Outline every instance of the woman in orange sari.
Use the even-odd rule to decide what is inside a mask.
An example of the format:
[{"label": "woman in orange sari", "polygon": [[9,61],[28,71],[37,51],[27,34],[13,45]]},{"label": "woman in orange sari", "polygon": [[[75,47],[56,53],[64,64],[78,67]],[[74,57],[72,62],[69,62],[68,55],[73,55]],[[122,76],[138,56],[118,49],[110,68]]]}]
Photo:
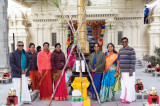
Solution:
[{"label": "woman in orange sari", "polygon": [[29,78],[33,81],[33,90],[39,90],[39,73],[37,63],[37,53],[35,51],[35,44],[34,43],[30,43],[29,45],[29,49],[28,53],[30,57],[31,60],[29,61],[31,61],[30,74]]},{"label": "woman in orange sari", "polygon": [[113,44],[111,43],[110,42],[107,46],[108,52],[105,53],[105,69],[104,76],[102,80],[100,95],[100,101],[103,102],[108,101],[112,101],[112,100],[114,97],[114,91],[113,93],[112,89],[115,83],[116,78],[119,74],[119,55],[115,50],[115,48]]}]

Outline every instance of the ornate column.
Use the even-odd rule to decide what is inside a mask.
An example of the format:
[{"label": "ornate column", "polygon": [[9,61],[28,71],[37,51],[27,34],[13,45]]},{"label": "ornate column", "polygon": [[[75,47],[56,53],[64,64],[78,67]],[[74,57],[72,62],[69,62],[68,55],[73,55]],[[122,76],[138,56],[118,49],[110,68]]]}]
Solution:
[{"label": "ornate column", "polygon": [[62,47],[63,45],[63,50],[64,54],[68,54],[67,53],[66,47],[67,49],[66,45],[67,37],[67,33],[66,26],[64,26],[63,29],[63,34],[62,32],[63,36],[62,35],[63,39],[63,43]]},{"label": "ornate column", "polygon": [[[8,39],[8,25],[7,14],[8,0],[0,0],[0,57],[1,55],[0,60],[0,70],[3,69],[8,68],[9,66],[9,54]],[[3,70],[2,71],[3,73]]]},{"label": "ornate column", "polygon": [[123,30],[123,37],[126,36],[126,26],[124,22],[123,21],[123,26],[122,24]]},{"label": "ornate column", "polygon": [[36,43],[35,43],[38,47],[38,34],[39,28],[39,24],[38,24],[35,29],[36,29]]},{"label": "ornate column", "polygon": [[[59,33],[57,37],[58,42],[61,44],[61,48],[64,53],[66,52],[65,43],[66,45],[66,39],[64,42],[65,37],[64,39],[64,30],[65,30],[64,26],[60,25],[58,27],[58,31]],[[66,34],[66,36],[67,36],[67,35]]]},{"label": "ornate column", "polygon": [[[86,20],[86,12],[85,15],[83,19],[83,20],[79,33],[79,42],[81,46],[81,48],[83,52],[83,53],[87,53],[88,55],[89,51],[89,42],[87,40],[87,35]],[[83,14],[85,7],[84,9],[85,5],[85,0],[77,0],[77,17],[78,27],[81,23],[81,20],[83,16]]]},{"label": "ornate column", "polygon": [[105,20],[105,29],[103,41],[103,47],[102,48],[103,52],[106,52],[106,48],[108,41],[108,22],[109,21]]},{"label": "ornate column", "polygon": [[48,27],[48,31],[49,39],[50,39],[49,43],[52,47],[52,33],[51,32],[53,27],[51,23]]},{"label": "ornate column", "polygon": [[111,33],[112,38],[111,43],[113,43],[115,46],[116,42],[116,38],[115,34],[116,24],[115,22],[112,22],[112,26]]},{"label": "ornate column", "polygon": [[131,39],[131,45],[135,44],[134,43],[134,27],[133,23],[130,24],[131,30],[131,37],[132,41]]},{"label": "ornate column", "polygon": [[41,41],[42,45],[41,43],[42,46],[44,42],[48,42],[44,40],[45,36],[48,36],[44,34],[45,30],[44,32],[45,28],[44,25],[45,27],[44,23],[41,28],[42,28],[42,43]]},{"label": "ornate column", "polygon": [[140,38],[140,26],[137,22],[136,29],[137,27],[137,44],[139,47],[141,39]]},{"label": "ornate column", "polygon": [[38,33],[38,45],[42,47],[43,47],[43,42],[44,44],[43,39],[43,35],[44,37],[43,32],[44,28],[42,24],[39,28]]}]

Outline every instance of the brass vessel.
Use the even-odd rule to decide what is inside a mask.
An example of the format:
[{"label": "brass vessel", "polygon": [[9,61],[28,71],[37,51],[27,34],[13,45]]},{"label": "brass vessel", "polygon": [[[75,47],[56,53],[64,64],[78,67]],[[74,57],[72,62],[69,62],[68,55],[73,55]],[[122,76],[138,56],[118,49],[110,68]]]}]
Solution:
[{"label": "brass vessel", "polygon": [[16,90],[12,88],[10,90],[9,88],[8,96],[16,96]]},{"label": "brass vessel", "polygon": [[142,79],[137,79],[137,84],[142,84]]},{"label": "brass vessel", "polygon": [[151,89],[150,87],[149,94],[154,96],[157,95],[157,91],[155,87],[152,87]]}]

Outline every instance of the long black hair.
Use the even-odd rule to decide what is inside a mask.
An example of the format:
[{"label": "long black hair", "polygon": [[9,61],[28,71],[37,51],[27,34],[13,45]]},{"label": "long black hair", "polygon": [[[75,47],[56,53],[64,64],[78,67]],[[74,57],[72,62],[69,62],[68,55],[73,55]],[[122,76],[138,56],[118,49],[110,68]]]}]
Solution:
[{"label": "long black hair", "polygon": [[[108,46],[111,45],[113,46],[113,52],[116,53],[118,52],[115,50],[115,47],[113,43],[109,43],[107,46],[107,50],[108,48]],[[108,52],[109,52],[109,51],[108,50]]]}]

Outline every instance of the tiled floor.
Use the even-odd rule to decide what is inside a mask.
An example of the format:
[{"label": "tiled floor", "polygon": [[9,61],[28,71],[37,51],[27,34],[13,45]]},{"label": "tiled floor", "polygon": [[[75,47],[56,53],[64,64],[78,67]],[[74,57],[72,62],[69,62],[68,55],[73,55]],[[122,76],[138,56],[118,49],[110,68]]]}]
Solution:
[{"label": "tiled floor", "polygon": [[[144,73],[144,68],[140,69],[137,69],[136,72],[136,78],[138,79],[142,79],[144,85],[144,89],[150,90],[148,89],[155,86],[157,90],[159,95],[160,95],[160,77],[154,78],[156,77],[151,76],[153,75],[151,74]],[[141,106],[144,104],[140,102],[134,102],[130,104],[122,104],[119,99],[120,93],[121,92],[119,92],[115,94],[115,97],[113,102],[108,102],[102,103],[102,105],[100,106],[107,106],[105,105],[110,106]],[[0,87],[0,104],[2,104],[6,102],[6,100],[8,93],[9,89],[12,87],[12,84],[1,84]],[[40,101],[38,97],[33,103],[29,104],[25,104],[25,106],[47,106],[49,103],[49,101]],[[52,106],[71,106],[70,103],[69,99],[68,101],[52,101]],[[96,101],[91,101],[91,106],[98,106],[98,102]]]}]

